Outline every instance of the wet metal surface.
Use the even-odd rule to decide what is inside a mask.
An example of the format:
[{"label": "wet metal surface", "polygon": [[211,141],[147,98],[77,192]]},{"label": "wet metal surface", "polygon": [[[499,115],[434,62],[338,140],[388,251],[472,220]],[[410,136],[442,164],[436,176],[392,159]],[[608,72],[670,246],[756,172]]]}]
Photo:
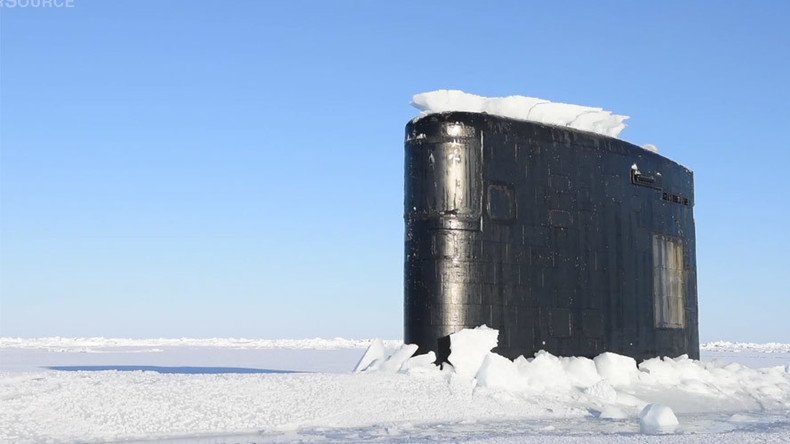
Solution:
[{"label": "wet metal surface", "polygon": [[[405,341],[446,356],[449,333],[483,324],[500,330],[498,353],[513,358],[543,349],[558,355],[594,356],[606,350],[641,358],[659,355],[699,357],[692,172],[671,160],[621,140],[575,130],[473,113],[456,112],[431,115],[407,124],[405,150]],[[656,262],[668,252],[682,256],[664,264]]]}]

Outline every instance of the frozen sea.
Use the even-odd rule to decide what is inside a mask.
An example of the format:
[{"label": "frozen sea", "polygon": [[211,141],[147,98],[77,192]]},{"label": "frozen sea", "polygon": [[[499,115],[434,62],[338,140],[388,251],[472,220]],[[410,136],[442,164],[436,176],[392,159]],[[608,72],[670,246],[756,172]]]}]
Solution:
[{"label": "frozen sea", "polygon": [[[619,400],[635,399],[671,405],[681,425],[671,434],[641,435],[635,411],[620,403],[627,417],[618,420],[600,418],[600,403],[587,394],[569,389],[552,389],[522,393],[480,389],[446,375],[350,374],[365,349],[366,341],[323,340],[254,342],[233,340],[121,340],[83,339],[15,340],[3,337],[0,341],[0,439],[4,442],[61,442],[152,441],[222,443],[277,442],[413,442],[433,441],[494,442],[790,442],[790,346],[779,344],[772,347],[725,345],[704,349],[701,360],[731,371],[735,362],[744,369],[721,377],[744,378],[740,381],[685,381],[670,386],[648,385],[618,388]],[[771,368],[762,373],[749,372],[749,368]],[[398,344],[393,340],[385,345],[393,349]]]}]

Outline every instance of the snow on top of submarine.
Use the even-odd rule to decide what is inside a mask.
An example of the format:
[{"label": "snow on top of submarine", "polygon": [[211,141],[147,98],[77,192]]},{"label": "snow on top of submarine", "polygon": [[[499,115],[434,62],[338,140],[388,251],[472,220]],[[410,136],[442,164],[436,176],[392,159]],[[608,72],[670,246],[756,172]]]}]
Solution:
[{"label": "snow on top of submarine", "polygon": [[616,114],[601,108],[554,102],[543,99],[518,95],[503,97],[484,97],[458,90],[437,90],[414,95],[411,104],[422,112],[420,117],[430,114],[455,111],[483,113],[521,120],[568,127],[616,138],[626,126],[625,121],[630,117]]}]

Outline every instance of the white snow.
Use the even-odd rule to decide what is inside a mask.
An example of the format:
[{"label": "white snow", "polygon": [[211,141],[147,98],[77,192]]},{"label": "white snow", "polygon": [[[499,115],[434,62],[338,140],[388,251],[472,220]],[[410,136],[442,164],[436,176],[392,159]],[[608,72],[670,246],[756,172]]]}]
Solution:
[{"label": "white snow", "polygon": [[452,111],[459,111],[491,114],[515,119],[568,127],[612,137],[617,137],[624,128],[628,116],[614,114],[601,108],[553,102],[543,99],[523,96],[485,97],[472,94],[459,90],[438,90],[414,95],[411,104],[421,111],[421,116]]},{"label": "white snow", "polygon": [[[56,337],[27,338],[9,337],[0,337],[0,348],[40,349],[54,351],[67,351],[100,352],[108,348],[158,349],[164,347],[202,347],[244,349],[298,349],[327,350],[367,348],[373,340],[369,339],[322,338],[300,339],[256,339],[234,338],[159,338],[147,339],[94,337],[90,338]],[[385,340],[381,343],[388,348],[401,346],[402,341],[394,340]]]},{"label": "white snow", "polygon": [[436,357],[435,352],[431,351],[421,355],[413,356],[404,362],[400,369],[401,372],[412,373],[417,373],[432,370],[437,366],[433,363],[436,361]]},{"label": "white snow", "polygon": [[[184,442],[339,441],[448,441],[627,442],[646,439],[637,433],[671,433],[672,442],[718,441],[727,442],[777,441],[790,439],[790,357],[781,353],[762,354],[783,365],[755,369],[729,360],[697,361],[686,358],[654,358],[638,365],[630,358],[606,353],[593,359],[554,356],[544,351],[512,361],[489,351],[497,345],[496,329],[480,328],[460,332],[453,342],[456,366],[437,367],[434,354],[412,356],[416,347],[373,342],[365,353],[361,350],[226,348],[234,363],[252,363],[239,356],[258,357],[257,368],[290,368],[278,361],[288,355],[291,369],[321,368],[320,359],[345,359],[348,372],[358,358],[360,368],[378,361],[377,368],[357,373],[237,373],[219,368],[163,371],[130,371],[119,366],[116,370],[96,371],[78,365],[112,359],[152,364],[145,359],[190,356],[188,364],[217,363],[218,347],[166,347],[163,352],[116,355],[49,351],[33,348],[0,348],[3,368],[13,367],[11,360],[56,359],[62,370],[0,372],[0,442],[37,441],[96,441],[182,437]],[[746,351],[718,357],[756,356]],[[188,354],[173,354],[175,350],[189,350]]]},{"label": "white snow", "polygon": [[527,380],[520,375],[518,366],[503,356],[493,353],[487,353],[476,375],[477,385],[481,387],[487,387],[508,390],[519,390],[525,388]]},{"label": "white snow", "polygon": [[[294,349],[317,350],[358,349],[369,347],[373,339],[325,338],[289,339],[233,338],[116,338],[94,337],[87,338],[67,337],[42,337],[38,338],[0,337],[0,349],[36,349],[52,351],[61,351],[100,352],[111,347],[115,353],[120,348],[129,348],[128,352],[136,352],[143,348],[147,351],[160,351],[164,347],[199,347],[243,349]],[[701,344],[702,351],[777,353],[790,353],[790,343],[779,343],[775,342],[763,343],[716,341]],[[383,345],[388,348],[396,348],[404,343],[399,340],[382,340]]]},{"label": "white snow", "polygon": [[678,420],[671,408],[660,404],[649,404],[643,408],[639,415],[639,420],[640,432],[648,434],[652,434],[669,433],[674,432],[679,424]]},{"label": "white snow", "polygon": [[498,331],[484,325],[471,329],[464,329],[450,335],[450,353],[448,360],[453,367],[456,373],[465,377],[472,377],[476,374],[488,352],[497,346],[498,342]]},{"label": "white snow", "polygon": [[617,420],[626,419],[627,415],[623,411],[623,410],[613,405],[606,405],[600,413],[599,418],[604,419],[608,419]]},{"label": "white snow", "polygon": [[414,355],[418,348],[418,346],[413,344],[404,344],[381,364],[376,370],[387,373],[395,373],[401,370],[403,364]]},{"label": "white snow", "polygon": [[775,342],[763,343],[739,342],[719,341],[715,341],[701,344],[700,348],[705,351],[738,352],[749,351],[763,353],[790,353],[790,343],[779,343]]},{"label": "white snow", "polygon": [[628,385],[632,383],[638,378],[638,374],[636,362],[633,358],[609,352],[605,352],[597,356],[593,359],[597,371],[602,378],[607,380],[612,386]]},{"label": "white snow", "polygon": [[579,357],[568,357],[560,358],[541,350],[534,357],[529,359],[521,357],[511,361],[497,354],[489,353],[477,374],[477,384],[482,387],[490,387],[514,391],[526,390],[539,391],[549,391],[574,387],[582,389],[592,386],[601,380],[601,376],[597,373],[593,361],[587,358]]}]

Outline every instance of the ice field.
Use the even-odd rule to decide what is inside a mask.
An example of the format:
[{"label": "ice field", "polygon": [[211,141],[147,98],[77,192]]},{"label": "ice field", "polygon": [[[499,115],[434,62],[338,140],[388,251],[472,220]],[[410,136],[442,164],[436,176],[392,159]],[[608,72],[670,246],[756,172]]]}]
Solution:
[{"label": "ice field", "polygon": [[[452,369],[434,367],[419,359],[409,359],[409,349],[389,340],[363,354],[371,341],[338,339],[281,340],[215,339],[124,339],[82,338],[0,339],[0,442],[151,440],[183,442],[401,441],[536,442],[767,442],[790,441],[790,344],[705,343],[702,362],[683,359],[645,361],[638,367],[629,358],[608,354],[595,358],[558,358],[546,353],[513,362],[490,352],[492,333],[474,332],[453,342]],[[676,426],[660,407],[644,417],[647,405],[662,405],[678,420]],[[356,365],[369,368],[363,372],[351,373]]]}]

